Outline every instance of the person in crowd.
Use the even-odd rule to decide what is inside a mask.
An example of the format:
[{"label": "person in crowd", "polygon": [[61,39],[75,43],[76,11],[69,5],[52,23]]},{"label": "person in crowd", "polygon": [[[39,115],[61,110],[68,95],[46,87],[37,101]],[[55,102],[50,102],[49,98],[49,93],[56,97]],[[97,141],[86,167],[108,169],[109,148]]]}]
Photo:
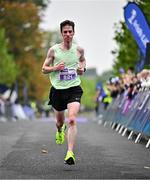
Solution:
[{"label": "person in crowd", "polygon": [[141,86],[144,87],[150,87],[150,70],[146,69],[144,69],[139,73],[137,74],[139,75],[137,75],[141,83]]},{"label": "person in crowd", "polygon": [[104,91],[103,86],[99,81],[96,85],[96,93],[94,97],[94,100],[96,104],[95,107],[96,117],[99,113],[99,112],[98,109],[99,111],[99,106],[100,104],[106,96],[106,93]]},{"label": "person in crowd", "polygon": [[104,110],[107,110],[108,105],[112,102],[111,91],[111,86],[112,88],[111,83],[110,81],[107,81],[105,85],[103,87],[104,91],[106,95],[103,99],[102,101],[104,105]]}]

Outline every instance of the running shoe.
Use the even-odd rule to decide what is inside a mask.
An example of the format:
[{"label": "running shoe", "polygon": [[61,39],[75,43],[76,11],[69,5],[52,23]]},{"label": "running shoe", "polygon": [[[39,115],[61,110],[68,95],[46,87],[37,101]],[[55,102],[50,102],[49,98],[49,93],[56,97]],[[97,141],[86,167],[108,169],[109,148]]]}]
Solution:
[{"label": "running shoe", "polygon": [[56,133],[56,144],[61,145],[63,144],[65,140],[65,136],[66,124],[63,124],[63,125],[60,132],[58,130]]},{"label": "running shoe", "polygon": [[67,151],[67,154],[64,160],[64,163],[70,165],[74,165],[75,163],[75,156],[73,152],[71,151]]}]

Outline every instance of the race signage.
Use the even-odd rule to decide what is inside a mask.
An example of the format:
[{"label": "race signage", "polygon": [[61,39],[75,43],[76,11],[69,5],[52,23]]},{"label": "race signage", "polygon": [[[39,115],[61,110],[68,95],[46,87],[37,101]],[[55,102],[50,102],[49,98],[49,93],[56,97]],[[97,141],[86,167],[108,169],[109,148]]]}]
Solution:
[{"label": "race signage", "polygon": [[124,9],[124,13],[125,21],[127,25],[129,30],[131,31],[133,36],[139,47],[141,51],[145,58],[146,52],[146,45],[149,41],[150,43],[150,29],[145,17],[142,11],[136,3],[129,2],[125,8]]}]

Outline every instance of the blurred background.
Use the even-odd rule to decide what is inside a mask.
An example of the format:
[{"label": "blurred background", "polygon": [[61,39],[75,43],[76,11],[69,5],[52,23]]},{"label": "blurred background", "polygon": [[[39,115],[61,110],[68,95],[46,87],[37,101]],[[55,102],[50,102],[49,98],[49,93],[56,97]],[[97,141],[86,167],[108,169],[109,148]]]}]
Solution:
[{"label": "blurred background", "polygon": [[[48,48],[54,44],[61,42],[61,37],[59,31],[59,25],[62,20],[69,19],[75,21],[76,27],[75,41],[85,49],[85,54],[87,61],[87,71],[82,79],[82,86],[85,91],[82,101],[82,110],[87,111],[94,110],[95,106],[95,90],[97,82],[106,83],[110,77],[119,77],[122,72],[120,71],[127,71],[130,67],[134,67],[138,71],[137,65],[142,56],[134,39],[127,27],[123,16],[124,8],[129,1],[125,0],[110,0],[106,1],[102,0],[96,1],[87,1],[83,0],[77,1],[37,0],[0,0],[0,93],[1,111],[0,113],[9,116],[13,109],[13,115],[14,119],[27,117],[32,118],[36,116],[48,116],[51,109],[47,104],[49,92],[51,85],[47,76],[43,75],[41,71],[41,67],[45,59]],[[147,0],[134,0],[131,2],[136,2],[142,9],[149,23],[150,21],[150,2]]]}]

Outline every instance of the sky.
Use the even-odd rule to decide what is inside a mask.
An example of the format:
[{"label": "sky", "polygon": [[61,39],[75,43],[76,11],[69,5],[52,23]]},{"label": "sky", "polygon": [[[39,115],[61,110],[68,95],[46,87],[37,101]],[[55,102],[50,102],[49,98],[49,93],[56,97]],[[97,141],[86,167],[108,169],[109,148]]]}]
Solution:
[{"label": "sky", "polygon": [[85,0],[51,0],[51,2],[47,8],[44,13],[43,21],[41,24],[41,28],[45,30],[59,30],[60,21],[61,22],[67,19],[71,20],[75,22],[75,35],[74,37],[77,43],[83,48],[84,48],[86,61],[87,61],[87,68],[96,68],[98,74],[100,74],[107,70],[110,70],[112,66],[114,57],[111,53],[112,50],[115,49],[116,45],[115,41],[113,40],[114,34],[114,23],[118,23],[120,20],[124,21],[124,13],[123,7],[127,4],[126,0],[89,0],[91,1]]}]

